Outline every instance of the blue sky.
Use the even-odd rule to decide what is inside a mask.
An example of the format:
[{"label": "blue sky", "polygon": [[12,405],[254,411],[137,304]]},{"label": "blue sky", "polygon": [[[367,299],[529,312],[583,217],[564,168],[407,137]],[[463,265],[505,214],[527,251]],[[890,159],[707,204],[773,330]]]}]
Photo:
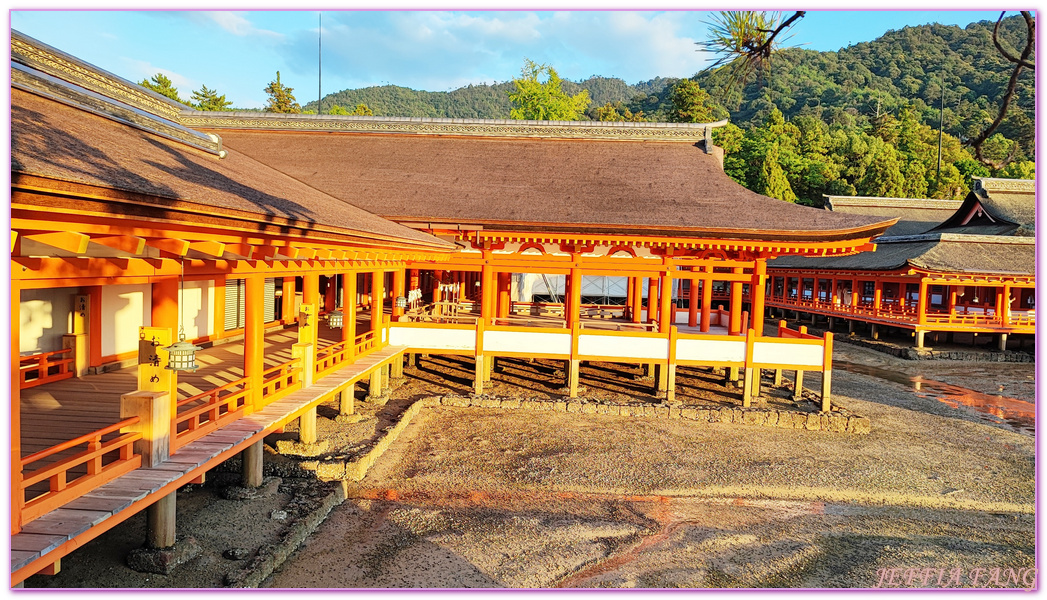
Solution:
[{"label": "blue sky", "polygon": [[[707,12],[673,10],[645,12],[619,11],[323,11],[323,94],[368,85],[392,84],[441,92],[472,83],[506,81],[518,75],[524,57],[554,66],[563,78],[578,80],[594,75],[619,77],[631,84],[658,76],[687,77],[702,69],[708,59],[694,44],[705,37]],[[172,79],[185,99],[203,84],[222,92],[238,107],[262,107],[265,102],[264,88],[279,69],[283,83],[293,88],[300,103],[317,98],[317,11],[201,11],[55,10],[41,11],[11,10],[11,27],[134,82],[161,71]],[[995,20],[999,11],[850,11],[812,10],[798,23],[787,43],[817,50],[836,50],[851,44],[874,39],[891,29],[934,22],[963,26],[979,20]]]}]

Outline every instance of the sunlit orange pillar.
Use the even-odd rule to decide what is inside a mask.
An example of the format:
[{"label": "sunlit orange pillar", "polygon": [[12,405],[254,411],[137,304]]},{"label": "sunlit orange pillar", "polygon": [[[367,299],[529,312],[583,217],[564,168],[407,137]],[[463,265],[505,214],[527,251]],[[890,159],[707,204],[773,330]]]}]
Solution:
[{"label": "sunlit orange pillar", "polygon": [[324,295],[324,311],[327,312],[333,311],[337,305],[337,276],[333,274],[327,277],[327,283]]},{"label": "sunlit orange pillar", "polygon": [[21,286],[19,281],[12,278],[10,292],[11,316],[10,325],[11,329],[10,350],[11,369],[10,384],[10,404],[11,448],[10,460],[11,470],[11,531],[12,535],[21,531],[21,511],[24,500],[22,489],[22,473],[20,439],[21,435],[20,422],[20,296]]},{"label": "sunlit orange pillar", "polygon": [[510,306],[511,273],[503,272],[499,272],[497,275],[498,294],[497,299],[497,317],[502,318],[509,316]]},{"label": "sunlit orange pillar", "polygon": [[286,324],[296,321],[297,317],[294,313],[295,297],[295,277],[291,276],[285,276],[282,281],[281,314],[281,323]]},{"label": "sunlit orange pillar", "polygon": [[633,295],[631,315],[631,322],[636,323],[641,323],[641,316],[643,295],[642,291],[643,277],[634,277],[630,279]]},{"label": "sunlit orange pillar", "polygon": [[569,310],[565,315],[567,322],[567,328],[572,328],[574,324],[578,321],[580,317],[582,282],[582,273],[580,268],[575,267],[570,270],[568,291],[570,295]]},{"label": "sunlit orange pillar", "polygon": [[649,278],[648,291],[647,312],[648,310],[647,321],[649,323],[655,323],[658,315],[659,293],[659,282],[658,278],[652,277]]},{"label": "sunlit orange pillar", "polygon": [[482,265],[480,293],[481,315],[486,324],[490,325],[493,317],[493,309],[495,293],[495,280],[493,268],[487,264]]},{"label": "sunlit orange pillar", "polygon": [[711,321],[712,300],[713,282],[712,277],[713,267],[707,265],[704,270],[707,276],[702,282],[700,327],[700,331],[703,333],[709,332]]},{"label": "sunlit orange pillar", "polygon": [[356,334],[356,304],[357,274],[354,272],[346,272],[342,274],[342,305],[341,310],[343,314],[343,318],[342,341],[347,342],[347,346],[350,353],[349,359],[352,360],[352,354],[355,349],[354,345]]},{"label": "sunlit orange pillar", "polygon": [[156,327],[170,328],[176,341],[179,329],[178,299],[179,291],[179,281],[175,278],[156,281],[151,284],[151,326]]},{"label": "sunlit orange pillar", "polygon": [[765,302],[766,290],[766,259],[757,259],[753,271],[753,280],[750,285],[751,293],[751,327],[756,331],[757,335],[763,335],[764,325]]},{"label": "sunlit orange pillar", "polygon": [[435,303],[442,301],[442,296],[440,287],[444,272],[442,271],[433,271],[432,274],[433,278],[432,285],[432,302]]},{"label": "sunlit orange pillar", "polygon": [[374,333],[375,345],[377,347],[381,346],[380,342],[381,338],[381,330],[383,323],[384,299],[384,271],[378,270],[372,273],[372,288],[371,329]]},{"label": "sunlit orange pillar", "polygon": [[[742,328],[742,281],[731,281],[730,286],[730,304],[729,335],[735,335],[741,332]],[[743,274],[743,268],[739,267],[735,267],[731,272],[735,275]]]},{"label": "sunlit orange pillar", "polygon": [[403,269],[397,269],[393,274],[393,295],[392,322],[398,322],[405,313],[405,308],[396,306],[396,298],[405,297],[405,284],[406,274]]},{"label": "sunlit orange pillar", "polygon": [[[317,312],[319,309],[319,274],[315,272],[309,272],[303,275],[303,305],[313,305],[317,307]],[[304,341],[304,343],[312,343],[315,352],[317,342],[317,337],[318,327],[313,327],[314,336],[312,340]]]},{"label": "sunlit orange pillar", "polygon": [[699,280],[692,278],[690,282],[688,301],[688,327],[697,327],[699,324],[699,308],[700,304],[699,287]]},{"label": "sunlit orange pillar", "polygon": [[882,280],[877,279],[875,282],[874,293],[874,309],[877,313],[880,310],[881,306],[883,284]]},{"label": "sunlit orange pillar", "polygon": [[666,271],[661,274],[658,289],[660,290],[658,318],[659,328],[659,333],[667,333],[671,325],[672,311],[671,307],[672,285],[672,279],[669,271]]},{"label": "sunlit orange pillar", "polygon": [[851,296],[851,303],[852,309],[857,309],[859,302],[859,293],[858,284],[859,282],[856,277],[855,279],[852,279]]},{"label": "sunlit orange pillar", "polygon": [[260,274],[247,275],[245,282],[245,321],[244,344],[244,375],[247,380],[248,396],[248,403],[250,407],[261,407],[264,361],[264,275]]}]

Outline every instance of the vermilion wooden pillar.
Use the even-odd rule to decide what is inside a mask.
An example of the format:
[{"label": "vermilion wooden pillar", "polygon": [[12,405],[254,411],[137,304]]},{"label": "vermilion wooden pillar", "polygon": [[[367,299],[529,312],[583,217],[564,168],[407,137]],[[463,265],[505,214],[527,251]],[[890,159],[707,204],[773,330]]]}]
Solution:
[{"label": "vermilion wooden pillar", "polygon": [[643,277],[631,277],[631,282],[633,293],[633,298],[631,320],[634,323],[640,323],[642,314],[642,305],[643,295],[642,291]]},{"label": "vermilion wooden pillar", "polygon": [[376,347],[380,346],[381,334],[381,330],[383,323],[384,301],[384,271],[379,270],[372,273],[372,288],[371,329],[374,333],[375,343]]},{"label": "vermilion wooden pillar", "polygon": [[287,324],[296,321],[297,317],[294,310],[295,302],[295,277],[291,276],[285,276],[282,282],[282,300],[281,305],[282,323]]},{"label": "vermilion wooden pillar", "polygon": [[658,289],[660,290],[658,318],[659,328],[659,333],[668,333],[673,313],[671,306],[672,286],[672,279],[669,271],[661,273]]},{"label": "vermilion wooden pillar", "polygon": [[569,276],[569,295],[570,293],[569,311],[565,315],[567,322],[567,328],[572,328],[576,322],[578,322],[580,318],[582,283],[582,273],[580,268],[571,268]]},{"label": "vermilion wooden pillar", "polygon": [[751,291],[751,316],[750,314],[751,325],[758,335],[762,336],[764,329],[764,320],[766,288],[766,259],[757,259],[754,266],[753,281],[750,285]]},{"label": "vermilion wooden pillar", "polygon": [[493,309],[495,293],[494,284],[494,272],[492,267],[487,264],[482,265],[480,293],[481,316],[487,326],[490,324],[493,317]]},{"label": "vermilion wooden pillar", "polygon": [[153,282],[151,286],[151,326],[156,327],[170,328],[177,341],[179,326],[178,298],[179,292],[179,281],[175,278],[171,278]]},{"label": "vermilion wooden pillar", "polygon": [[648,284],[647,321],[649,323],[655,323],[658,316],[659,294],[659,281],[656,277],[651,277]]},{"label": "vermilion wooden pillar", "polygon": [[883,286],[883,281],[878,278],[875,282],[874,293],[874,310],[878,312],[881,307],[882,294]]},{"label": "vermilion wooden pillar", "polygon": [[699,287],[699,280],[691,278],[690,283],[688,302],[688,327],[697,327],[699,324],[699,308],[700,304]]},{"label": "vermilion wooden pillar", "polygon": [[327,283],[324,295],[324,312],[332,312],[337,306],[336,300],[337,286],[337,276],[333,274],[327,277]]},{"label": "vermilion wooden pillar", "polygon": [[509,316],[510,304],[511,273],[501,272],[497,274],[498,290],[497,302],[498,304],[497,317],[502,318]]},{"label": "vermilion wooden pillar", "polygon": [[347,342],[350,352],[350,361],[354,347],[356,335],[357,279],[357,272],[346,272],[342,274],[342,306],[343,318],[342,341]]},{"label": "vermilion wooden pillar", "polygon": [[[729,329],[729,334],[734,335],[739,334],[742,330],[742,281],[732,281],[730,284],[730,306]],[[742,274],[745,270],[740,267],[736,267],[731,271],[736,275]]]},{"label": "vermilion wooden pillar", "polygon": [[[315,272],[310,272],[303,275],[303,305],[313,305],[317,307],[317,312],[319,309],[319,274]],[[313,327],[314,334],[312,339],[307,342],[312,344],[315,352],[317,341],[317,327]]]},{"label": "vermilion wooden pillar", "polygon": [[406,275],[404,269],[399,269],[393,272],[393,294],[392,322],[398,322],[405,312],[405,308],[397,307],[396,302],[396,298],[401,297],[405,297],[405,279]]},{"label": "vermilion wooden pillar", "polygon": [[706,266],[705,271],[708,277],[702,281],[702,291],[700,325],[700,332],[705,333],[710,330],[711,320],[712,301],[713,281],[712,276],[713,270],[713,266]]},{"label": "vermilion wooden pillar", "polygon": [[264,364],[264,275],[260,274],[247,275],[245,282],[245,321],[244,344],[244,373],[247,380],[249,412],[261,406]]}]

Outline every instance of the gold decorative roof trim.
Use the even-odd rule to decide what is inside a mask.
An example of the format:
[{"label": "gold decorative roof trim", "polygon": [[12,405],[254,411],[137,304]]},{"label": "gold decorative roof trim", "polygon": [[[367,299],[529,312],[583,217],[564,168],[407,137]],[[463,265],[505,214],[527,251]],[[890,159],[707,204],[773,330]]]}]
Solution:
[{"label": "gold decorative roof trim", "polygon": [[159,97],[132,83],[69,55],[16,31],[11,30],[11,56],[12,60],[87,89],[115,99],[152,114],[174,120],[178,119],[181,109],[171,101]]},{"label": "gold decorative roof trim", "polygon": [[218,136],[211,136],[191,130],[181,125],[145,112],[141,109],[108,99],[99,93],[86,90],[68,82],[19,64],[11,64],[11,79],[12,87],[45,97],[102,116],[221,157],[224,153]]},{"label": "gold decorative roof trim", "polygon": [[613,139],[699,142],[706,139],[707,129],[724,125],[727,121],[705,124],[590,122],[554,121],[525,121],[503,120],[396,117],[366,117],[240,112],[224,112],[184,111],[180,119],[181,123],[190,127],[208,129],[244,129],[370,133],[400,133],[430,135],[575,139]]}]

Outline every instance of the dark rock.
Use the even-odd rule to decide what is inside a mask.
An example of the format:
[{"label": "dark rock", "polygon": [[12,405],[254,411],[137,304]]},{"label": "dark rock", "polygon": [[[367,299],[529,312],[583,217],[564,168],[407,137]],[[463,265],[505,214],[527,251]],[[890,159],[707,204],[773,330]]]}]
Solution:
[{"label": "dark rock", "polygon": [[174,546],[166,548],[140,548],[132,550],[127,557],[127,564],[130,569],[140,572],[169,575],[174,569],[198,556],[202,550],[195,538],[187,536],[176,541]]},{"label": "dark rock", "polygon": [[242,560],[247,558],[251,555],[251,551],[245,548],[231,548],[223,551],[223,557],[230,560]]}]

